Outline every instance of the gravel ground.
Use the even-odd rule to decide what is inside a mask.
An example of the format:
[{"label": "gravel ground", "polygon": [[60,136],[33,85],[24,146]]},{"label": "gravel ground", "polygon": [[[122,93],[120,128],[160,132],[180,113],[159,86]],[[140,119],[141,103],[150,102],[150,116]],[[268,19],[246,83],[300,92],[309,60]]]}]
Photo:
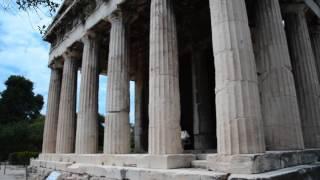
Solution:
[{"label": "gravel ground", "polygon": [[5,175],[4,172],[4,165],[1,165],[0,172],[0,180],[25,180],[25,167],[21,166],[14,166],[8,165],[6,166]]}]

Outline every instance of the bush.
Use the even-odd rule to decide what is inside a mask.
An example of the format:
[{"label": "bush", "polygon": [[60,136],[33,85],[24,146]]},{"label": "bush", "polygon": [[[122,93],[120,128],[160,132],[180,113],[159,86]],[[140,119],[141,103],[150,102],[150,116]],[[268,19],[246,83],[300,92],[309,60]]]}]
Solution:
[{"label": "bush", "polygon": [[25,151],[27,152],[17,152],[9,154],[9,159],[8,157],[9,163],[9,164],[14,165],[29,165],[30,161],[31,158],[35,158],[40,154],[37,152],[31,152]]}]

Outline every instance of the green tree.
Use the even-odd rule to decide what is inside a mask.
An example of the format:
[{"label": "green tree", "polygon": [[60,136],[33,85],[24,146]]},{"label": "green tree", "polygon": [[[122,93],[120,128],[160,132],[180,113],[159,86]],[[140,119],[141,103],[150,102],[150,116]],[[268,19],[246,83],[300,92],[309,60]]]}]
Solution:
[{"label": "green tree", "polygon": [[1,144],[0,153],[0,161],[7,160],[9,154],[15,152],[39,152],[41,151],[44,122],[44,116],[41,115],[40,117],[34,120],[30,121],[22,121],[1,125],[0,126],[0,140]]},{"label": "green tree", "polygon": [[1,144],[0,153],[0,161],[2,160],[6,160],[8,157],[9,153],[13,152],[22,151],[28,149],[28,128],[28,122],[16,122],[14,123],[7,124],[3,125],[0,125],[0,140]]},{"label": "green tree", "polygon": [[[40,17],[44,15],[44,16],[48,16],[51,17],[55,15],[60,3],[63,1],[61,0],[18,0],[14,1],[10,0],[0,0],[0,11],[2,11],[12,13],[16,13],[20,11],[24,11],[28,13],[30,12],[35,13]],[[45,34],[47,28],[46,24],[41,26],[37,26],[38,30],[39,30],[40,34]]]},{"label": "green tree", "polygon": [[16,122],[20,121],[36,119],[40,116],[40,111],[42,108],[44,103],[42,95],[36,95],[33,91],[33,82],[21,76],[10,76],[6,82],[5,81],[6,89],[1,93],[0,102],[0,124],[4,124]]},{"label": "green tree", "polygon": [[33,82],[21,76],[10,76],[5,83],[6,89],[0,93],[0,140],[1,144],[0,153],[0,161],[8,158],[9,153],[16,152],[21,152],[25,151],[38,152],[41,150],[42,138],[44,123],[44,117],[39,113],[43,106],[43,97],[40,95],[36,95],[33,91]]},{"label": "green tree", "polygon": [[41,115],[36,119],[31,121],[28,126],[28,133],[29,131],[28,138],[28,148],[25,150],[36,152],[40,152],[42,148],[43,134],[45,118],[45,116]]}]

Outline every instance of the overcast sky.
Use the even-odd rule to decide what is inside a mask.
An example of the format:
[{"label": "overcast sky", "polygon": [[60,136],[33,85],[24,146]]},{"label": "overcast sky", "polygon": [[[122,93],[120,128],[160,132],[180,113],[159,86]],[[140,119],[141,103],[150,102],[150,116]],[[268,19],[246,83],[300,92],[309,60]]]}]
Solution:
[{"label": "overcast sky", "polygon": [[[43,41],[37,27],[43,25],[47,25],[51,22],[51,18],[40,13],[30,12],[29,13],[23,12],[19,12],[11,13],[0,11],[0,91],[3,91],[5,87],[4,83],[10,75],[21,75],[29,79],[34,82],[34,92],[43,95],[46,102],[47,98],[50,74],[50,70],[47,66],[49,49],[49,44]],[[100,76],[99,97],[99,113],[105,116],[107,78],[104,76]],[[134,87],[132,82],[131,84],[130,91],[131,97],[130,110],[131,108],[130,119],[132,123],[134,119]],[[46,105],[45,103],[42,113],[45,114],[46,110]],[[81,75],[79,77],[78,86],[80,83]]]}]

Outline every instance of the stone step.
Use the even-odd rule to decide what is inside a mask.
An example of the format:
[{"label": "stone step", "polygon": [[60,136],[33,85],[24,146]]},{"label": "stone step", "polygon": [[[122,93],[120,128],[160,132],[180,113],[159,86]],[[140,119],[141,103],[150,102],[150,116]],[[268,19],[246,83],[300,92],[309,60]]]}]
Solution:
[{"label": "stone step", "polygon": [[208,164],[207,160],[195,160],[193,161],[192,162],[192,167],[195,168],[203,169],[207,169],[207,162]]},{"label": "stone step", "polygon": [[207,155],[209,154],[196,154],[196,160],[207,160]]}]

